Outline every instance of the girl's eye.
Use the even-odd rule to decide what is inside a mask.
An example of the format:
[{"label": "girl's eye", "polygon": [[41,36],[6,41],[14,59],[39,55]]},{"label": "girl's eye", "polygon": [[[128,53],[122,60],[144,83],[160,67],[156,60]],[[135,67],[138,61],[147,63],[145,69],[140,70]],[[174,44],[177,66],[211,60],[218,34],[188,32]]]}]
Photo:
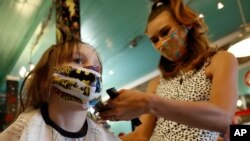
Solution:
[{"label": "girl's eye", "polygon": [[100,73],[101,70],[99,66],[88,66],[84,67],[95,71]]},{"label": "girl's eye", "polygon": [[83,60],[78,58],[74,59],[73,58],[73,62],[75,62],[77,64],[82,65],[83,64]]}]

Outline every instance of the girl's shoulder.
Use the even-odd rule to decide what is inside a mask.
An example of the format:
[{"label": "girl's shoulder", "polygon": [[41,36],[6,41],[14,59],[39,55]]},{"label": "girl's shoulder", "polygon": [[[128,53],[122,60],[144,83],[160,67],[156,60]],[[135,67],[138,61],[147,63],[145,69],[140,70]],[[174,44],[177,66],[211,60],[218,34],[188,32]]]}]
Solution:
[{"label": "girl's shoulder", "polygon": [[0,140],[2,141],[6,140],[11,141],[19,141],[21,136],[23,132],[27,127],[30,121],[32,121],[32,118],[36,116],[35,115],[39,114],[39,110],[30,110],[28,113],[27,111],[20,114],[15,121],[0,134]]}]

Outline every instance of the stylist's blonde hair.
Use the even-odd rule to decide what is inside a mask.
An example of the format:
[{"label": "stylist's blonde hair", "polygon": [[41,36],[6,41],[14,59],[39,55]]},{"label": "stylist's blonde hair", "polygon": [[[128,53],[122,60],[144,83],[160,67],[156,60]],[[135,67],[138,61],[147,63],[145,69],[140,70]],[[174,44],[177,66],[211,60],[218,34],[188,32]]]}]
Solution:
[{"label": "stylist's blonde hair", "polygon": [[[148,18],[148,23],[149,23],[157,17],[162,11],[166,11],[170,13],[177,22],[181,25],[185,25],[190,28],[188,34],[187,45],[187,49],[188,49],[187,53],[178,63],[174,63],[161,56],[159,67],[161,71],[164,76],[171,76],[176,75],[181,68],[186,67],[191,68],[189,69],[195,68],[197,69],[201,67],[208,57],[212,55],[216,52],[213,48],[210,47],[209,42],[206,35],[205,35],[207,31],[207,26],[204,22],[203,19],[199,18],[198,14],[194,11],[184,4],[182,0],[159,0],[152,6],[152,10]],[[146,33],[148,31],[147,30],[148,26],[146,29]]]}]

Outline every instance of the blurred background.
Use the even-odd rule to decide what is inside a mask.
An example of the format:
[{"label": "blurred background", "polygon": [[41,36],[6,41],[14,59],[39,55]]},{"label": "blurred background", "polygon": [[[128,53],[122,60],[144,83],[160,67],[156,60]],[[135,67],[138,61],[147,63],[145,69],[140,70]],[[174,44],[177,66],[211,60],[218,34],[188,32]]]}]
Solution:
[{"label": "blurred background", "polygon": [[[159,74],[157,69],[159,58],[160,57],[144,33],[147,17],[150,11],[152,3],[150,0],[80,0],[80,15],[81,39],[95,47],[100,54],[103,65],[103,74],[104,90],[111,87],[116,87],[117,89],[128,88],[138,89],[144,91],[148,81]],[[25,76],[33,67],[47,48],[56,43],[56,20],[55,7],[52,0],[0,0],[0,11],[1,15],[0,26],[0,120],[1,131],[13,121],[16,110],[17,96],[21,83]],[[185,0],[183,1],[196,11],[199,15],[199,17],[204,19],[207,24],[209,29],[208,36],[213,44],[221,49],[235,51],[241,52],[232,52],[238,57],[239,67],[239,91],[238,110],[240,111],[249,109],[250,81],[250,28],[249,24],[250,20],[250,0]],[[134,129],[130,121],[121,121],[114,123],[109,121],[107,127],[118,135],[121,132],[127,133]],[[232,45],[244,39],[243,47],[235,49],[231,48]],[[247,117],[237,123],[247,123],[250,119]],[[104,92],[103,100],[108,99],[107,95]]]}]

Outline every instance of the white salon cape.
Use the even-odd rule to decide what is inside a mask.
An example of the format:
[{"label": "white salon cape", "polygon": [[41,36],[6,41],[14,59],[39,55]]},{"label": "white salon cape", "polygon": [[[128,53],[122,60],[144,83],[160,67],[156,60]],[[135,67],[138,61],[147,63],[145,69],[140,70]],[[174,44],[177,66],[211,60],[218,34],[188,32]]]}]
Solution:
[{"label": "white salon cape", "polygon": [[18,119],[5,130],[0,134],[0,141],[120,141],[120,139],[112,133],[93,121],[91,119],[87,118],[88,129],[86,134],[84,137],[74,138],[66,137],[62,135],[56,130],[50,126],[46,124],[41,114],[40,110],[34,110],[30,112],[23,113],[19,115]]}]

